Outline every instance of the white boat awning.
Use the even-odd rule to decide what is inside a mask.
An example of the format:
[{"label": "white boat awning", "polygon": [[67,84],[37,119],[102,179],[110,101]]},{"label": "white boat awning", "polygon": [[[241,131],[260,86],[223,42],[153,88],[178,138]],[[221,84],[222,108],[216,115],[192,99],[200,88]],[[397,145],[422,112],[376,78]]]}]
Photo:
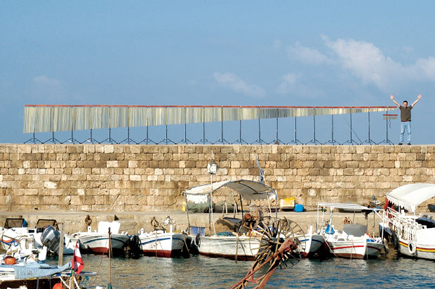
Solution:
[{"label": "white boat awning", "polygon": [[389,202],[393,203],[393,204],[406,209],[409,211],[414,213],[417,206],[429,199],[435,197],[435,184],[419,183],[415,184],[410,184],[399,187],[393,190],[389,193],[386,196]]},{"label": "white boat awning", "polygon": [[349,203],[318,203],[318,209],[319,207],[330,208],[331,210],[336,209],[341,209],[349,211],[354,211],[358,212],[362,210],[373,210],[373,208],[368,208],[368,207],[357,204]]},{"label": "white boat awning", "polygon": [[266,199],[272,196],[276,198],[278,193],[272,188],[262,183],[254,181],[246,180],[237,180],[235,181],[223,181],[205,185],[194,187],[185,191],[185,194],[188,196],[197,195],[195,196],[203,195],[207,195],[216,191],[223,187],[227,187],[235,191],[240,194],[243,198],[247,200],[251,200]]}]

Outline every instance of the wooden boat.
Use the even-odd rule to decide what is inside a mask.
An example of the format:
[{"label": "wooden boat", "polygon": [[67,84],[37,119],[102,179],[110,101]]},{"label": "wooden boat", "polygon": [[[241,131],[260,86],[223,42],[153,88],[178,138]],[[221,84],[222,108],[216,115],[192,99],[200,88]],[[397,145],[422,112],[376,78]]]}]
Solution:
[{"label": "wooden boat", "polygon": [[[325,223],[324,216],[326,209],[329,209],[331,213],[335,209],[339,209],[348,212],[353,212],[371,211],[378,215],[379,209],[373,209],[355,204],[333,203],[319,203],[317,207],[318,223],[320,226],[319,233],[324,236],[327,251],[331,254],[337,257],[362,259],[369,258],[377,258],[381,252],[385,247],[382,236],[380,237],[373,237],[368,234],[366,225],[358,224],[343,224],[343,229],[341,230],[336,229],[332,224],[332,214],[330,214],[330,218]],[[320,210],[322,213],[322,221],[320,221]],[[384,216],[379,216],[380,220]]]},{"label": "wooden boat", "polygon": [[129,236],[128,233],[124,232],[119,233],[120,226],[119,222],[114,221],[112,222],[99,222],[98,227],[98,231],[92,231],[90,225],[87,232],[81,232],[75,233],[69,236],[70,242],[75,244],[78,240],[80,244],[80,250],[87,252],[99,254],[107,254],[109,251],[109,228],[111,232],[111,241],[112,249],[114,253],[118,253],[122,252],[127,245],[129,240]]},{"label": "wooden boat", "polygon": [[[388,203],[386,205],[386,216],[383,223],[381,224],[380,229],[386,231],[390,235],[393,246],[401,254],[411,257],[435,260],[435,222],[431,217],[425,216],[420,216],[416,215],[416,210],[419,205],[432,198],[435,197],[435,184],[418,183],[403,186],[396,188],[386,195]],[[398,206],[398,210],[394,209],[392,205]],[[406,209],[409,213],[404,213]]]}]

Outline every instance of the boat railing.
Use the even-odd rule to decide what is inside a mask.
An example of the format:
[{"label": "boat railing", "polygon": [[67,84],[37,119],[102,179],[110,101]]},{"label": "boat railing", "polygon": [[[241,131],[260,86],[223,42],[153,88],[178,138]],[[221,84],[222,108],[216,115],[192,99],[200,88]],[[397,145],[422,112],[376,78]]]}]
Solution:
[{"label": "boat railing", "polygon": [[394,209],[388,208],[388,223],[390,224],[390,228],[398,235],[404,239],[409,240],[415,240],[417,230],[424,229],[428,226],[420,224],[416,221],[417,217],[415,216],[408,216],[398,212]]}]

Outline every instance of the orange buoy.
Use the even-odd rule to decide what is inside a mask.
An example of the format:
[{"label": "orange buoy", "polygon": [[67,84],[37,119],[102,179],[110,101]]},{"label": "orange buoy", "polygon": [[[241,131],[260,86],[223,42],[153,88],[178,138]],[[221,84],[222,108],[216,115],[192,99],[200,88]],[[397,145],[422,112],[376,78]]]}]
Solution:
[{"label": "orange buoy", "polygon": [[62,283],[56,283],[53,287],[52,289],[62,289],[63,287],[62,288]]},{"label": "orange buoy", "polygon": [[12,265],[16,264],[17,261],[16,260],[13,256],[6,256],[4,259],[4,263],[7,265]]}]

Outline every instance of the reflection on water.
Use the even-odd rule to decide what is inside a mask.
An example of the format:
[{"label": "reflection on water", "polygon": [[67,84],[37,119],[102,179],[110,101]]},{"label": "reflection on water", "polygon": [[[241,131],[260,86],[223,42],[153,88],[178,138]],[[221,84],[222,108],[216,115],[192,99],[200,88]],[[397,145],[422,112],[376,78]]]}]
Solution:
[{"label": "reflection on water", "polygon": [[[334,258],[322,260],[316,259],[306,259],[291,267],[276,270],[274,274],[268,283],[267,288],[397,288],[430,287],[435,288],[435,262],[426,260],[405,258],[391,255],[386,258],[382,258],[378,260],[354,260]],[[232,260],[195,256],[189,259],[179,258],[166,258],[142,257],[138,259],[118,258],[112,258],[112,288],[229,288],[245,276],[253,262],[236,262]],[[98,277],[89,280],[88,285],[107,285],[109,281],[109,264],[107,256],[93,255],[83,255],[86,271],[95,271],[99,273]],[[65,257],[65,261],[70,261],[71,257]],[[49,262],[55,263],[56,259]]]}]

